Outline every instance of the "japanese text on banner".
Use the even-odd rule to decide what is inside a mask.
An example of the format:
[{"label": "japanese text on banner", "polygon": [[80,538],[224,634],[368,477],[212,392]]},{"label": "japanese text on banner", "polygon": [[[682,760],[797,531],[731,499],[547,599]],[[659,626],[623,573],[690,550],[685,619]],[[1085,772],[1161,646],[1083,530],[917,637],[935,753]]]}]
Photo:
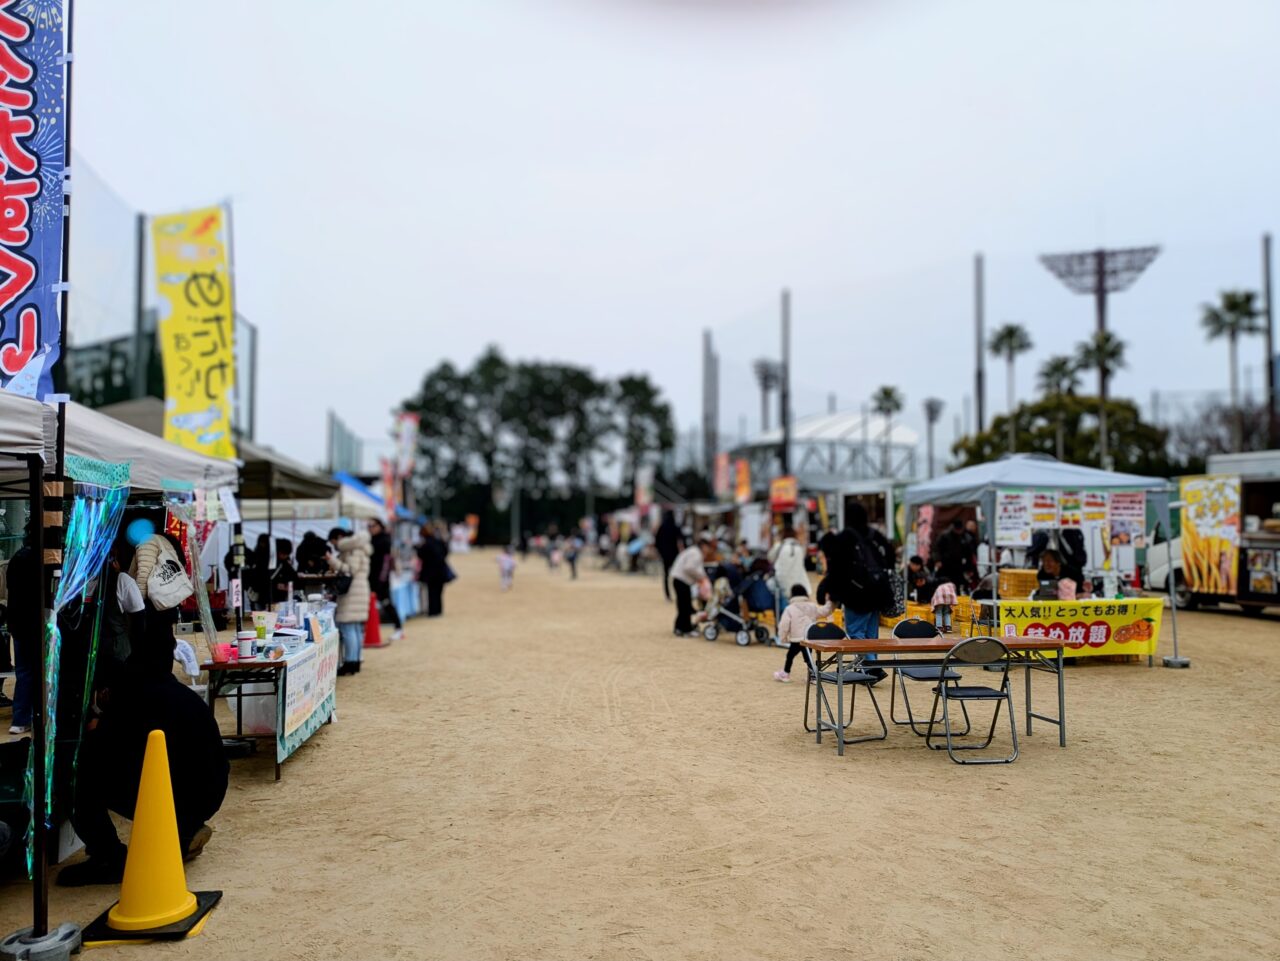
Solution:
[{"label": "japanese text on banner", "polygon": [[52,372],[59,353],[60,329],[58,298],[63,244],[64,206],[65,67],[62,62],[64,33],[62,3],[34,3],[29,0],[0,0],[0,279],[0,388],[31,397],[43,397],[53,391]]},{"label": "japanese text on banner", "polygon": [[235,386],[234,313],[232,282],[227,258],[226,213],[221,205],[152,219],[152,230],[158,291],[160,299],[159,332],[165,379],[165,439],[204,454],[224,458],[236,457],[231,420]]},{"label": "japanese text on banner", "polygon": [[1001,629],[1025,637],[1046,638],[1065,641],[1066,656],[1132,654],[1148,656],[1154,654],[1158,640],[1163,608],[1163,599],[1126,598],[1110,600],[1055,601],[999,601]]}]

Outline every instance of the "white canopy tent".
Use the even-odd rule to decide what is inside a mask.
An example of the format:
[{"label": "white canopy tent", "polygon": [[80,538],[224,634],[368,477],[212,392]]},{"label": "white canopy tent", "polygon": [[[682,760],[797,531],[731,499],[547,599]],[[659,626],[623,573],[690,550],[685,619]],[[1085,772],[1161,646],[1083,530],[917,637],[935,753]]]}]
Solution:
[{"label": "white canopy tent", "polygon": [[56,436],[56,409],[29,398],[0,389],[0,452],[12,458],[24,458],[30,455],[39,455],[47,464],[52,464],[54,457],[54,443]]},{"label": "white canopy tent", "polygon": [[[908,529],[914,528],[914,510],[922,505],[979,505],[987,521],[991,541],[995,540],[993,533],[997,493],[1001,490],[1035,491],[1040,490],[1069,491],[1086,489],[1144,491],[1165,531],[1170,531],[1170,505],[1173,486],[1168,479],[1108,471],[1062,462],[1043,454],[1011,454],[994,461],[962,469],[907,487],[903,495]],[[1166,666],[1185,666],[1185,661],[1177,656],[1176,605],[1173,600],[1174,578],[1168,579],[1175,656],[1165,659]],[[991,543],[991,558],[998,557],[996,546]],[[993,595],[999,579],[992,577]]]},{"label": "white canopy tent", "polygon": [[68,403],[66,413],[66,436],[65,449],[67,453],[113,463],[130,463],[130,487],[136,491],[158,492],[173,487],[193,486],[211,490],[221,486],[237,486],[239,473],[237,462],[209,457],[168,442],[148,432],[76,403]]}]

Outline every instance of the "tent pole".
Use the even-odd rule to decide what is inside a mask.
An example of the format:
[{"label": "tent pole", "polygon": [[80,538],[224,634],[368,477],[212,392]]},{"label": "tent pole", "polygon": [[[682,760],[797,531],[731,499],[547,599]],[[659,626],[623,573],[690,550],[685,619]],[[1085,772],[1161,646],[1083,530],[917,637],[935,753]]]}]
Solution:
[{"label": "tent pole", "polygon": [[1177,606],[1176,599],[1175,576],[1172,553],[1172,533],[1170,511],[1172,507],[1181,508],[1181,502],[1171,503],[1168,488],[1166,488],[1163,518],[1170,548],[1169,557],[1169,570],[1166,581],[1170,605],[1171,626],[1173,635],[1174,652],[1172,656],[1162,657],[1162,665],[1167,668],[1190,668],[1190,662],[1188,658],[1180,656],[1179,650],[1176,617]]},{"label": "tent pole", "polygon": [[[266,466],[266,538],[270,542],[266,547],[266,566],[271,567],[271,550],[275,545],[273,514],[274,505],[271,501],[271,494],[275,493],[275,464],[269,462]],[[269,570],[266,574],[266,609],[270,610],[275,603],[275,585],[271,583],[271,574]]]}]

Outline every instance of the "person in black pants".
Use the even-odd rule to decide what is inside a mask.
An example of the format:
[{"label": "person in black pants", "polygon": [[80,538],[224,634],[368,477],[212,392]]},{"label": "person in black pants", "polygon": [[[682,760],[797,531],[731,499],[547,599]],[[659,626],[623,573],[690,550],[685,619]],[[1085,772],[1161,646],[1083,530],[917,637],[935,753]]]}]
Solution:
[{"label": "person in black pants", "polygon": [[704,534],[697,545],[689,548],[679,554],[671,568],[671,578],[675,593],[677,609],[674,632],[678,636],[693,636],[693,589],[707,577],[705,565],[714,561],[716,555],[714,542],[709,535]]},{"label": "person in black pants", "polygon": [[394,563],[392,537],[380,520],[371,520],[368,527],[371,538],[372,555],[370,563],[369,584],[372,592],[378,600],[379,616],[389,621],[393,626],[392,640],[399,640],[403,635],[403,625],[398,612],[391,600],[390,587],[390,579]]},{"label": "person in black pants", "polygon": [[110,812],[133,818],[148,736],[154,729],[164,731],[180,843],[185,860],[198,855],[213,833],[206,823],[219,809],[226,795],[229,771],[218,726],[206,702],[172,673],[175,645],[172,612],[147,608],[143,640],[134,647],[120,685],[99,696],[104,711],[84,737],[76,779],[72,822],[76,832],[85,843],[88,860],[61,869],[56,882],[64,887],[121,882],[127,848],[118,838]]},{"label": "person in black pants", "polygon": [[417,555],[420,561],[418,579],[426,587],[428,599],[427,616],[431,617],[440,616],[443,612],[442,601],[443,589],[449,578],[449,568],[447,562],[448,545],[436,536],[434,529],[429,524],[422,527],[422,539],[417,548]]},{"label": "person in black pants", "polygon": [[664,515],[655,535],[655,548],[661,559],[663,566],[663,585],[665,598],[670,601],[672,597],[670,582],[671,569],[678,555],[685,545],[684,539],[675,519],[674,512],[667,510]]}]

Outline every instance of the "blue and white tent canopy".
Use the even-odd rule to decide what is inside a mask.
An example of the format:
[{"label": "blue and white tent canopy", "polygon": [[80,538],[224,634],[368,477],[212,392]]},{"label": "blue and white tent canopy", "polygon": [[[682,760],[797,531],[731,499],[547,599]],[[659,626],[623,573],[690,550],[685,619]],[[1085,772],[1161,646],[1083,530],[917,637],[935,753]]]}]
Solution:
[{"label": "blue and white tent canopy", "polygon": [[1169,490],[1169,480],[1162,478],[1106,471],[1059,461],[1046,455],[1034,454],[1014,454],[989,462],[962,469],[906,487],[903,501],[908,509],[921,504],[946,505],[982,503],[987,495],[999,490],[1138,490],[1163,493]]}]

